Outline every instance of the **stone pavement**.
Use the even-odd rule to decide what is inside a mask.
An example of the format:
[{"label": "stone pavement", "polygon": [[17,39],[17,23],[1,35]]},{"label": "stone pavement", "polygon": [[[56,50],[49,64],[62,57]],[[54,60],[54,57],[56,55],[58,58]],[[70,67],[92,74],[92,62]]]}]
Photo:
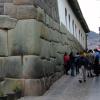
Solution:
[{"label": "stone pavement", "polygon": [[78,78],[76,77],[67,76],[63,76],[63,77],[53,84],[49,90],[42,96],[36,97],[25,97],[19,100],[98,100],[96,99],[100,98],[100,77],[89,78],[86,83],[79,84],[81,83],[78,82]]}]

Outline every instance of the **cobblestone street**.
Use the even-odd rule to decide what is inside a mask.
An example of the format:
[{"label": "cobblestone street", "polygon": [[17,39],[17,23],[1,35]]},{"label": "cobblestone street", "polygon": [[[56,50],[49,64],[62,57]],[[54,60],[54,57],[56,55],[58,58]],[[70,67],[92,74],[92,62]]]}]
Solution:
[{"label": "cobblestone street", "polygon": [[63,76],[63,77],[53,84],[49,90],[43,95],[45,96],[35,97],[26,97],[19,100],[97,100],[97,98],[100,98],[100,77],[96,77],[87,79],[87,82],[85,83],[80,84],[78,81],[78,78],[76,77],[67,76]]}]

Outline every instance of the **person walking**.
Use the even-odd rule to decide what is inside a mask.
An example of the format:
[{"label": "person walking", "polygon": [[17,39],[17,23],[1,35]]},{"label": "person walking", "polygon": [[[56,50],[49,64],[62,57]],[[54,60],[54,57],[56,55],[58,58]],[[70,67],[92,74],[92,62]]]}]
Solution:
[{"label": "person walking", "polygon": [[66,71],[64,71],[67,76],[68,74],[68,72],[70,68],[69,63],[70,59],[69,55],[65,52],[64,57],[64,70]]},{"label": "person walking", "polygon": [[69,56],[70,56],[70,64],[71,72],[71,76],[75,76],[75,71],[74,73],[75,69],[75,61],[74,63],[75,58],[73,52],[71,52]]},{"label": "person walking", "polygon": [[93,77],[93,70],[94,58],[93,51],[91,50],[89,50],[87,56],[87,58],[89,62],[88,70],[87,71],[88,77]]},{"label": "person walking", "polygon": [[79,63],[80,56],[78,51],[75,56],[75,65],[76,71],[76,75],[79,74],[79,66],[80,68]]},{"label": "person walking", "polygon": [[85,82],[86,82],[86,70],[88,66],[89,62],[87,58],[86,57],[86,52],[81,52],[80,54],[80,58],[79,62],[80,64],[80,68],[79,81],[80,83]]},{"label": "person walking", "polygon": [[100,61],[100,53],[97,49],[93,50],[95,51],[95,55],[94,66],[94,72],[96,75],[97,77],[100,73],[100,63],[99,65]]}]

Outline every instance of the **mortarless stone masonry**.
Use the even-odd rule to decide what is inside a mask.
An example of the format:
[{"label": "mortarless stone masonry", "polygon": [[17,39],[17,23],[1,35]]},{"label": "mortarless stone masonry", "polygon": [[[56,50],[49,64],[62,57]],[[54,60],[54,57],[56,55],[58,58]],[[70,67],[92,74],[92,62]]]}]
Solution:
[{"label": "mortarless stone masonry", "polygon": [[75,52],[80,51],[82,48],[80,44],[78,42],[68,31],[63,24],[59,25],[59,18],[57,4],[57,0],[0,0],[0,77],[5,77],[4,84],[0,83],[0,87],[4,87],[3,90],[8,93],[12,91],[11,85],[12,87],[16,81],[21,83],[23,87],[23,91],[24,95],[42,95],[53,83],[55,81],[63,75],[63,58],[64,52],[68,52],[69,54],[72,49]]}]

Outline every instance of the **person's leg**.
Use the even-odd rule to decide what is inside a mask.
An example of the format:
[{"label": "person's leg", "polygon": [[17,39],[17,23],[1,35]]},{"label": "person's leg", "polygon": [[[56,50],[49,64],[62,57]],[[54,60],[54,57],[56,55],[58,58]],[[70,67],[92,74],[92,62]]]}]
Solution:
[{"label": "person's leg", "polygon": [[82,83],[83,76],[82,67],[80,67],[79,72],[78,78],[80,83]]},{"label": "person's leg", "polygon": [[78,73],[77,64],[75,64],[75,66],[76,76]]},{"label": "person's leg", "polygon": [[74,76],[74,64],[72,62],[71,67],[71,76]]},{"label": "person's leg", "polygon": [[79,74],[79,67],[77,63],[75,67],[76,67],[76,75]]},{"label": "person's leg", "polygon": [[64,74],[66,74],[66,64],[64,64]]},{"label": "person's leg", "polygon": [[82,66],[83,76],[83,81],[86,82],[86,70],[85,66]]}]

